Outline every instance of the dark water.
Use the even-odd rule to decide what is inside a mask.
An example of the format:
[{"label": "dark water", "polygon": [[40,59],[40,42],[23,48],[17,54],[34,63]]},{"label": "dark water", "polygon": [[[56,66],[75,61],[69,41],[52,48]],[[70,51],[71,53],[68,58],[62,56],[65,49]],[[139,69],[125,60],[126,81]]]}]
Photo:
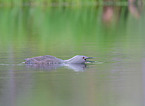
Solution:
[{"label": "dark water", "polygon": [[[99,7],[55,8],[11,8],[13,9],[5,8],[0,9],[0,85],[0,106],[74,106],[141,106],[145,105],[144,99],[145,97],[145,39],[144,35],[145,33],[144,26],[145,28],[145,16],[143,7],[125,7],[127,6],[105,7]],[[93,60],[98,62],[84,65],[71,65],[63,66],[59,65],[55,66],[29,66],[22,64],[25,58],[39,56],[41,55],[52,55],[62,59],[68,59],[75,55],[83,55],[95,57]]]}]

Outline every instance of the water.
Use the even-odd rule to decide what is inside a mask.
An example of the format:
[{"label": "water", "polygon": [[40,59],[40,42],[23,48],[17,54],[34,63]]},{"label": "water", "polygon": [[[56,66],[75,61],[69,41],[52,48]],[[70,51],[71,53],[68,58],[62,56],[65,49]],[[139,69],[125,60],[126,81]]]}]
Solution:
[{"label": "water", "polygon": [[[131,106],[141,106],[145,105],[144,99],[145,97],[145,71],[145,48],[144,44],[145,40],[144,33],[145,22],[144,20],[145,16],[143,12],[143,8],[134,6],[128,8],[127,6],[105,7],[101,6],[95,7],[87,6],[85,7],[54,7],[50,8],[42,7],[27,7],[23,8],[19,7],[14,8],[1,8],[0,13],[0,87],[0,105],[3,106],[66,106]],[[62,59],[67,59],[72,57],[75,55],[83,55],[95,57],[93,60],[98,62],[84,65],[52,66],[45,66],[41,67],[37,66],[28,66],[22,63],[25,58],[39,56],[42,55],[52,55]]]}]

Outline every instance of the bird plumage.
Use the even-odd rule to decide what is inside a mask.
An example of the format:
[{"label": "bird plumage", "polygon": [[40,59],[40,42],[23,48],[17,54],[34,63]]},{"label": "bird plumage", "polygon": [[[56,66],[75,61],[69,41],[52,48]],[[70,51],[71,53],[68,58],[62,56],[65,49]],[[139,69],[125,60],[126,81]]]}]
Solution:
[{"label": "bird plumage", "polygon": [[54,56],[46,55],[45,56],[41,56],[30,58],[25,59],[25,61],[26,59],[25,64],[55,64],[68,63],[66,64],[70,63],[68,64],[77,63],[85,63],[86,61],[86,59],[92,58],[90,57],[79,55],[77,55],[67,60],[63,60],[55,57]]}]

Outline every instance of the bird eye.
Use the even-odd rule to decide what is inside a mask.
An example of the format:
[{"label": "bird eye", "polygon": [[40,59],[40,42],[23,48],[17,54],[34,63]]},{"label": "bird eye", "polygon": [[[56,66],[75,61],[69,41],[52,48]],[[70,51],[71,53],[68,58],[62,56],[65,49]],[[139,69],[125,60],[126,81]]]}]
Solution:
[{"label": "bird eye", "polygon": [[86,61],[85,57],[82,58]]}]

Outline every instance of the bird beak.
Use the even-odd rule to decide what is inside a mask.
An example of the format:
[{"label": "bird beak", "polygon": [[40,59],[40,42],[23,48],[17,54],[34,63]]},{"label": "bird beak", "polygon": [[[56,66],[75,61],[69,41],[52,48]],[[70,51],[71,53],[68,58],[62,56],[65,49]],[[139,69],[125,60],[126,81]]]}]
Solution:
[{"label": "bird beak", "polygon": [[85,59],[90,59],[95,58],[97,57],[88,57]]},{"label": "bird beak", "polygon": [[[86,60],[86,63],[91,63],[96,61],[92,61]],[[95,58],[97,57],[88,57],[85,59],[90,59]]]}]

